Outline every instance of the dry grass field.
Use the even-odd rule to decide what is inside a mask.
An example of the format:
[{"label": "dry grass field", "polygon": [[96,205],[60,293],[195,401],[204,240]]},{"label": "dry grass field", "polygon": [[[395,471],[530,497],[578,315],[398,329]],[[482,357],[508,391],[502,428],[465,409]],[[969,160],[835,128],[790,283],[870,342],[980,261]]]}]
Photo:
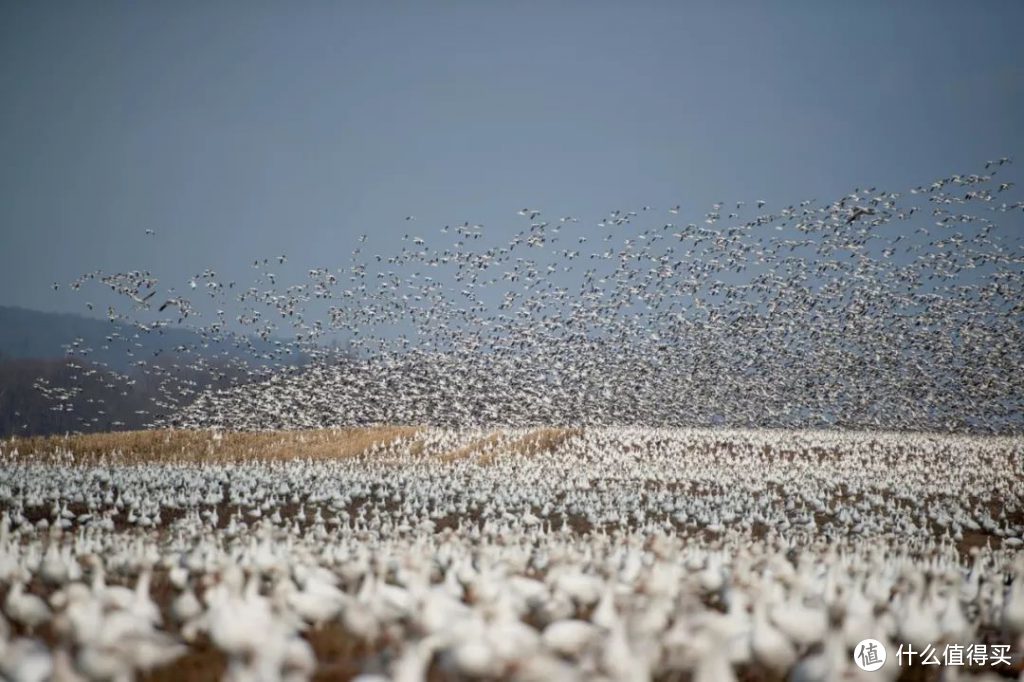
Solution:
[{"label": "dry grass field", "polygon": [[386,427],[345,428],[299,431],[276,431],[250,432],[168,429],[37,437],[15,437],[4,442],[0,448],[27,460],[71,453],[76,462],[87,464],[103,461],[125,463],[155,463],[168,462],[221,463],[251,460],[282,460],[299,458],[320,459],[353,457],[400,440],[414,438],[419,430],[414,427]]},{"label": "dry grass field", "polygon": [[[335,459],[356,457],[405,440],[414,453],[423,449],[416,439],[422,430],[413,426],[373,426],[329,429],[249,432],[175,429],[148,430],[56,436],[16,437],[0,442],[0,453],[21,461],[33,461],[71,457],[74,463],[93,464],[101,461],[122,464],[168,463],[207,463],[214,464],[248,461],[281,461],[293,459]],[[570,428],[538,428],[517,436],[501,431],[493,431],[441,455],[441,461],[452,462],[482,453],[481,463],[486,463],[499,453],[529,455],[549,453],[583,430]]]}]

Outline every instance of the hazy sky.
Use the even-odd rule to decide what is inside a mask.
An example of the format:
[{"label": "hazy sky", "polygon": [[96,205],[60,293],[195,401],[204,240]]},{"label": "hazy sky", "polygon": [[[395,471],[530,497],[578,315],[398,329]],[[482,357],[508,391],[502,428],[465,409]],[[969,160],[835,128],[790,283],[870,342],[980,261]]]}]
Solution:
[{"label": "hazy sky", "polygon": [[695,220],[714,201],[767,199],[777,205],[811,198],[830,199],[865,183],[898,190],[951,173],[978,171],[989,157],[1017,156],[1014,177],[1024,162],[1024,4],[1018,0],[967,2],[513,2],[256,2],[70,3],[0,0],[0,303],[84,312],[83,298],[49,288],[87,270],[151,269],[176,284],[209,265],[227,278],[249,279],[252,258],[286,253],[295,270],[345,264],[358,234],[371,233],[365,251],[387,251],[405,231],[432,235],[443,223],[480,222],[495,232],[520,230],[519,207],[539,207],[552,217],[570,214],[596,220],[611,210],[684,205],[683,217]]}]

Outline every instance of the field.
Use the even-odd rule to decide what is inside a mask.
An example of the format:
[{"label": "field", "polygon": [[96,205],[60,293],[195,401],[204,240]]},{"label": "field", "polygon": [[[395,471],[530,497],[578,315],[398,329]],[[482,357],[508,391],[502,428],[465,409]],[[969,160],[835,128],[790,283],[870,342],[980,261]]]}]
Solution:
[{"label": "field", "polygon": [[[1017,678],[1024,635],[1024,441],[1020,438],[853,432],[620,428],[459,430],[383,427],[249,433],[170,430],[11,440],[0,443],[0,644],[0,673],[11,679],[278,679],[745,680]],[[878,639],[889,653],[883,669],[869,674],[853,664],[859,641]],[[900,646],[922,652],[933,646],[941,663],[949,645],[971,647],[963,665],[925,665],[922,656],[898,657]]]}]

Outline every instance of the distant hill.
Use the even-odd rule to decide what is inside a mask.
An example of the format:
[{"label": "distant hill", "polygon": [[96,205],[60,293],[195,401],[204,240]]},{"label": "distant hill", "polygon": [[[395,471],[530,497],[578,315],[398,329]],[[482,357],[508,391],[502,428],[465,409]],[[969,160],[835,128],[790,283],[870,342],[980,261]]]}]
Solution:
[{"label": "distant hill", "polygon": [[0,436],[117,430],[144,427],[166,411],[191,401],[196,392],[206,387],[222,387],[249,380],[245,365],[302,364],[304,358],[292,356],[276,361],[254,356],[270,354],[276,344],[258,339],[248,339],[249,347],[239,347],[229,341],[209,341],[197,332],[176,327],[147,331],[128,323],[65,313],[53,313],[0,305]]},{"label": "distant hill", "polygon": [[[251,359],[249,350],[236,348],[231,342],[209,342],[196,332],[183,328],[169,327],[147,332],[127,323],[68,313],[45,312],[18,307],[0,306],[0,359],[54,359],[68,357],[70,349],[75,356],[120,372],[127,372],[138,360],[148,360],[181,348],[188,348],[191,355],[209,358],[240,358]],[[258,338],[249,341],[258,353],[268,353],[275,346]]]}]

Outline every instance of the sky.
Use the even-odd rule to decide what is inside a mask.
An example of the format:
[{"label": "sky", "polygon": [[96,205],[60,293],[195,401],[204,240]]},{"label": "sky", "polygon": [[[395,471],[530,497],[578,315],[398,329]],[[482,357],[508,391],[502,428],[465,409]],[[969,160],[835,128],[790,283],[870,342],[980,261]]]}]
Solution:
[{"label": "sky", "polygon": [[432,234],[444,224],[481,223],[494,235],[522,229],[521,207],[596,221],[613,209],[683,205],[682,217],[699,217],[716,201],[765,199],[777,205],[808,199],[830,200],[866,184],[900,191],[956,172],[979,172],[986,160],[1009,156],[1024,162],[1024,4],[1016,0],[867,2],[433,2],[40,2],[1,0],[0,13],[0,304],[85,313],[83,299],[62,286],[84,271],[146,269],[177,285],[209,267],[228,279],[251,280],[251,260],[285,253],[294,272],[346,264],[360,234],[368,234],[365,252],[393,251],[405,232]]}]

